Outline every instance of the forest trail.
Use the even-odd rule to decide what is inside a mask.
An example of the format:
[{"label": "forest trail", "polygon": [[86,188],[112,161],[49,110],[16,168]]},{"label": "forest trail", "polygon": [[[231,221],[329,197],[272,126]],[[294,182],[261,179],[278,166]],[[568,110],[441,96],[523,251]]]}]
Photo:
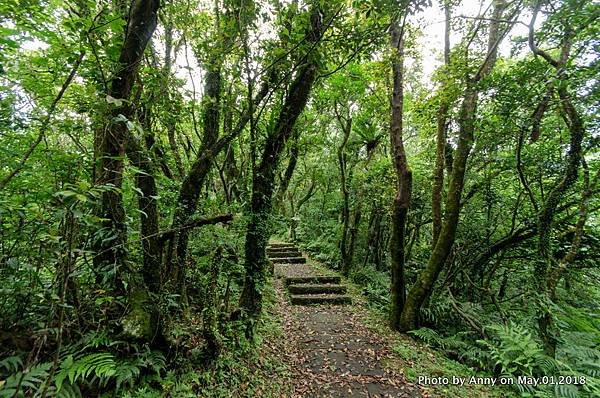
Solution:
[{"label": "forest trail", "polygon": [[391,357],[391,350],[382,337],[365,326],[363,314],[351,305],[351,298],[346,294],[346,286],[340,284],[340,277],[329,271],[323,271],[308,263],[295,246],[281,243],[272,243],[266,251],[274,265],[279,312],[283,320],[284,336],[288,350],[287,356],[292,375],[293,397],[426,397],[426,393],[407,381],[405,375],[384,366]]}]

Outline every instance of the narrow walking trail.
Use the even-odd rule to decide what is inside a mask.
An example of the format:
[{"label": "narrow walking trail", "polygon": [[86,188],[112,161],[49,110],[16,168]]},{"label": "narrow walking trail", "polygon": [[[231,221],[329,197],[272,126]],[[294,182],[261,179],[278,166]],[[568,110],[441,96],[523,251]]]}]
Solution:
[{"label": "narrow walking trail", "polygon": [[292,372],[293,397],[427,397],[426,393],[407,381],[403,374],[392,370],[384,365],[391,357],[390,349],[380,336],[366,327],[360,310],[353,306],[351,297],[346,294],[346,286],[342,285],[339,276],[306,263],[306,259],[293,244],[271,243],[266,252],[274,265],[279,310],[284,322],[284,333],[287,343],[289,364]]}]

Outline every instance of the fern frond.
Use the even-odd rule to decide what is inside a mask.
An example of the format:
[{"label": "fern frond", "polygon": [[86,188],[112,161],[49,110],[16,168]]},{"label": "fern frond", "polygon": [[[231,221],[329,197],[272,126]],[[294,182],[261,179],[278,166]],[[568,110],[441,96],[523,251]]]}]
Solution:
[{"label": "fern frond", "polygon": [[74,361],[70,355],[62,364],[55,377],[55,383],[58,391],[60,391],[64,380],[68,377],[70,384],[74,384],[78,381],[93,376],[101,380],[102,385],[106,383],[110,377],[114,376],[116,372],[117,366],[114,355],[110,353],[97,353],[87,355]]},{"label": "fern frond", "polygon": [[423,327],[416,330],[410,331],[408,332],[415,336],[429,345],[434,345],[439,346],[444,349],[445,347],[444,338],[440,335],[434,330],[426,327]]},{"label": "fern frond", "polygon": [[578,398],[580,397],[578,389],[574,385],[564,384],[557,384],[554,389],[554,393],[556,398]]},{"label": "fern frond", "polygon": [[132,387],[135,381],[140,375],[140,367],[135,363],[136,362],[121,363],[117,369],[116,378],[116,390],[118,391],[123,383],[129,383],[129,386]]},{"label": "fern frond", "polygon": [[22,359],[20,357],[16,356],[12,356],[6,358],[1,361],[0,362],[0,369],[6,369],[9,373],[13,373],[18,371],[23,365]]},{"label": "fern frond", "polygon": [[585,361],[580,363],[579,364],[578,368],[583,372],[588,375],[594,377],[600,377],[600,363],[594,362]]},{"label": "fern frond", "polygon": [[37,391],[41,385],[48,376],[48,371],[53,364],[49,363],[43,363],[33,366],[27,370],[18,372],[8,377],[4,382],[0,388],[0,398],[19,396],[21,389],[29,389],[33,391]]},{"label": "fern frond", "polygon": [[68,382],[61,386],[60,390],[55,386],[49,386],[46,392],[46,397],[63,398],[82,398],[81,392],[77,384],[72,385]]}]

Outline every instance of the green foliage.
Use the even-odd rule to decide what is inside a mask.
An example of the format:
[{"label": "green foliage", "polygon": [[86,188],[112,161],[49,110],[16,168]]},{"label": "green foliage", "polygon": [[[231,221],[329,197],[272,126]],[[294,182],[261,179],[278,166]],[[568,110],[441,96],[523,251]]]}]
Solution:
[{"label": "green foliage", "polygon": [[[274,231],[286,240],[292,231],[302,248],[329,268],[340,269],[343,198],[337,152],[342,134],[339,117],[353,122],[345,152],[355,257],[349,274],[373,309],[386,314],[390,303],[389,251],[391,206],[397,187],[389,139],[390,55],[388,29],[391,18],[404,10],[414,14],[405,27],[405,53],[403,134],[414,187],[405,231],[407,291],[415,282],[432,254],[431,190],[436,148],[435,136],[442,104],[447,104],[443,203],[461,124],[460,104],[469,79],[476,73],[485,52],[489,11],[463,19],[453,1],[451,64],[436,68],[419,26],[425,1],[405,3],[373,1],[260,2],[224,0],[192,8],[187,2],[161,2],[159,28],[139,65],[130,98],[113,98],[109,94],[122,65],[120,59],[130,2],[7,0],[0,7],[0,181],[17,171],[0,193],[0,396],[197,396],[201,394],[225,396],[232,391],[258,396],[268,390],[269,373],[284,375],[275,359],[263,361],[254,351],[260,340],[246,341],[236,307],[244,284],[244,244],[257,157],[277,120],[284,99],[295,94],[288,85],[309,59],[318,65],[319,72],[307,103],[295,126],[299,150],[296,170],[272,215]],[[482,372],[516,375],[586,375],[586,385],[521,389],[531,396],[600,396],[599,248],[600,243],[597,187],[587,202],[589,212],[577,255],[560,276],[552,302],[545,300],[555,323],[556,358],[546,357],[537,334],[537,309],[530,297],[541,293],[542,281],[531,279],[541,261],[536,239],[541,205],[563,177],[571,133],[561,89],[565,89],[584,125],[583,153],[592,180],[598,169],[599,93],[598,3],[554,0],[541,3],[533,42],[556,59],[567,36],[572,52],[560,72],[530,51],[528,40],[506,32],[494,70],[478,86],[474,139],[466,169],[456,238],[434,290],[419,313],[422,327],[410,333],[436,349]],[[180,239],[160,234],[171,229],[183,183],[196,178],[190,167],[198,158],[207,161],[208,175],[201,181],[194,211],[206,215],[230,212],[237,216],[229,226],[205,226],[189,230],[188,258],[175,256]],[[550,233],[549,274],[572,247],[585,186],[581,165],[574,185],[559,198]],[[212,103],[197,84],[209,69],[219,74],[220,98],[216,120],[218,138],[233,133],[247,115],[248,102],[268,80],[271,86],[262,102],[253,105],[252,118],[220,153],[204,152],[208,141],[201,135],[210,122],[204,111]],[[117,142],[116,185],[98,185],[101,149],[116,120],[132,136]],[[108,215],[110,197],[123,198],[115,207],[128,242],[118,249],[128,256],[120,269],[109,260],[98,266],[96,246],[109,246],[117,236]],[[141,274],[148,252],[145,227],[159,232],[161,280],[170,281],[151,294]],[[122,332],[124,315],[133,309],[164,328],[164,333],[133,342]],[[310,7],[318,4],[326,31],[317,44],[307,43]],[[58,103],[55,99],[80,54],[85,54],[72,82]],[[222,344],[222,357],[207,359],[208,335]],[[536,136],[531,124],[547,92],[551,93]],[[147,168],[133,162],[131,143],[139,143]],[[532,9],[532,2],[524,2],[514,16],[521,22]],[[157,194],[147,198],[139,183],[150,178]],[[140,295],[129,292],[142,292],[157,314],[135,304]],[[144,200],[156,200],[157,219],[152,221]],[[35,348],[37,363],[23,363],[24,354]],[[271,224],[271,214],[259,214],[264,233]],[[147,345],[170,346],[170,357]],[[482,324],[489,338],[474,342]],[[257,320],[254,325],[270,337],[269,331]],[[507,40],[513,40],[511,53],[505,51]]]},{"label": "green foliage", "polygon": [[[69,382],[72,384],[90,377],[98,379],[100,385],[104,386],[110,378],[117,373],[117,366],[114,355],[107,353],[98,353],[96,354],[90,354],[76,360],[71,356],[62,361],[60,368],[56,375],[55,382],[57,388],[60,392],[64,379],[68,377]],[[130,369],[126,368],[126,372]]]},{"label": "green foliage", "polygon": [[50,370],[53,366],[52,361],[35,365],[28,369],[20,370],[22,363],[20,357],[11,357],[4,359],[0,365],[8,371],[9,376],[0,382],[0,397],[7,397],[28,395],[39,396],[45,391],[49,395],[59,397],[82,397],[82,391],[92,390],[102,390],[110,384],[116,391],[133,388],[140,380],[143,372],[145,378],[154,375],[158,375],[166,368],[166,359],[161,352],[146,350],[135,353],[131,359],[121,359],[109,352],[100,352],[82,355],[76,358],[72,355],[68,355],[62,360],[50,379]]},{"label": "green foliage", "polygon": [[4,398],[13,397],[21,397],[26,395],[24,391],[36,392],[43,388],[43,384],[52,365],[51,363],[41,363],[14,373],[7,377],[0,386],[0,397]]},{"label": "green foliage", "polygon": [[367,298],[369,305],[383,313],[387,313],[390,301],[389,292],[389,277],[386,273],[378,271],[370,267],[361,267],[359,268],[355,268],[350,274],[349,279],[358,284],[362,287],[362,294]]},{"label": "green foliage", "polygon": [[545,355],[543,350],[533,338],[530,332],[523,327],[512,323],[506,326],[492,326],[487,328],[494,334],[494,340],[490,341],[486,340],[478,340],[489,352],[494,366],[499,366],[501,373],[505,375],[523,375],[530,376],[536,374],[549,374],[556,370],[556,365],[553,360]]},{"label": "green foliage", "polygon": [[423,327],[416,330],[410,331],[410,335],[411,334],[417,337],[422,340],[426,343],[430,345],[439,346],[444,348],[445,344],[444,342],[444,338],[437,333],[437,332],[433,330],[428,328]]}]

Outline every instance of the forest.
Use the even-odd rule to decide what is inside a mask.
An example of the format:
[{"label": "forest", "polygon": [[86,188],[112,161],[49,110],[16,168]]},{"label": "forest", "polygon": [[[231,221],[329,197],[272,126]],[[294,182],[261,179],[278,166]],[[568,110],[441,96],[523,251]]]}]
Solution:
[{"label": "forest", "polygon": [[[303,396],[486,397],[600,397],[600,2],[583,0],[1,0],[0,9],[0,397],[299,397]],[[295,305],[308,298],[293,293],[321,289],[346,295],[316,294],[322,304]],[[334,352],[346,357],[344,373],[331,350],[316,345],[323,339],[348,345]],[[302,272],[317,272],[324,285],[292,285]],[[470,385],[449,386],[453,376],[481,378]],[[507,385],[480,385],[493,378]],[[350,358],[354,355],[372,355],[363,362]]]}]

